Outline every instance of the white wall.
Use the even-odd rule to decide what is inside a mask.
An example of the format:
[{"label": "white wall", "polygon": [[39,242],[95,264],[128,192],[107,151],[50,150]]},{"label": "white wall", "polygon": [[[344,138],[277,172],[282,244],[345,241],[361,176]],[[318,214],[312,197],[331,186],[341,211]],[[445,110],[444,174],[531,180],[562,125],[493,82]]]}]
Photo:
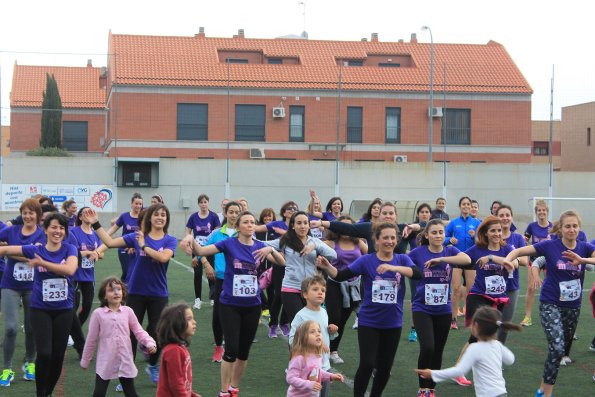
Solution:
[{"label": "white wall", "polygon": [[[447,164],[447,212],[456,216],[458,198],[467,195],[479,201],[482,215],[486,214],[492,201],[496,199],[511,205],[515,211],[515,222],[521,231],[532,218],[532,196],[548,196],[548,169],[546,164],[458,164]],[[279,208],[283,202],[292,199],[304,207],[308,200],[308,188],[316,189],[324,204],[335,193],[335,162],[317,161],[231,160],[230,165],[230,185],[232,198],[247,197],[252,210],[258,212],[265,207]],[[414,200],[427,201],[432,205],[436,197],[441,196],[443,191],[443,164],[437,163],[346,162],[340,164],[340,194],[348,210],[351,200],[366,200],[378,197],[389,200],[404,201]],[[118,213],[128,209],[132,192],[139,192],[148,200],[153,193],[161,193],[172,213],[171,233],[182,236],[187,216],[197,208],[196,197],[203,192],[210,196],[212,209],[218,211],[218,206],[225,193],[226,161],[220,160],[161,159],[159,167],[159,188],[113,188],[116,192]],[[36,157],[14,158],[3,158],[2,183],[110,184],[114,184],[114,158],[46,158]],[[556,172],[554,176],[554,196],[575,197],[595,197],[595,173],[572,173]],[[586,232],[595,238],[595,221],[589,212],[591,203],[565,202],[562,206],[555,204],[552,212],[556,217],[562,209],[577,208],[583,213]],[[191,205],[189,209],[182,208],[182,199],[188,199]],[[8,219],[12,214],[4,213],[2,219]],[[104,215],[105,220],[116,213]]]}]

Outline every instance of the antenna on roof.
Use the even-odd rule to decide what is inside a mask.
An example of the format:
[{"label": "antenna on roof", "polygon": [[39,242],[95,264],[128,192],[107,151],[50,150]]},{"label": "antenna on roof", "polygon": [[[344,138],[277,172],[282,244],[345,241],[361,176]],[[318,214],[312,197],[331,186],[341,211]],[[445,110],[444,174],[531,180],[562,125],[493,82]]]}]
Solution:
[{"label": "antenna on roof", "polygon": [[302,5],[303,9],[302,13],[303,23],[303,29],[302,34],[301,34],[303,38],[308,38],[308,35],[306,29],[306,4],[307,0],[302,0],[297,3],[300,5]]}]

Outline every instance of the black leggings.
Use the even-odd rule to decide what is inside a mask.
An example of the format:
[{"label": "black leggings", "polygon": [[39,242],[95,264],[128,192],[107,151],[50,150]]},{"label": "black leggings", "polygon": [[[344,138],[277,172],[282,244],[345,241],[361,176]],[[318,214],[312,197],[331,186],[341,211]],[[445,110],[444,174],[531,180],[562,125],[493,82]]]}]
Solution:
[{"label": "black leggings", "polygon": [[[202,265],[199,260],[197,266],[193,268],[194,272],[194,288],[195,298],[202,298],[202,283],[203,269]],[[209,300],[214,300],[215,289],[214,288],[216,282],[208,278],[209,292]],[[210,263],[214,265],[214,256],[208,256],[207,259]]]},{"label": "black leggings", "polygon": [[217,346],[222,346],[223,342],[223,332],[221,324],[220,315],[220,296],[222,289],[223,283],[223,279],[216,278],[215,285],[214,302],[212,316],[212,330],[216,347]]},{"label": "black leggings", "polygon": [[258,326],[261,313],[260,305],[256,306],[244,307],[220,304],[219,308],[222,327],[225,340],[225,351],[222,359],[227,362],[234,362],[238,359],[244,361],[248,359],[250,349],[257,331]]},{"label": "black leggings", "polygon": [[380,397],[389,379],[391,370],[398,346],[401,333],[401,328],[382,329],[367,327],[359,325],[358,330],[358,340],[360,355],[360,362],[354,380],[354,397],[364,397],[374,368],[377,370],[369,397]]},{"label": "black leggings", "polygon": [[[73,314],[73,320],[70,335],[72,336],[74,343],[74,347],[80,355],[83,351],[85,340],[84,334],[82,330],[82,326],[87,319],[91,310],[94,292],[94,282],[89,281],[84,283],[80,281],[76,283],[74,299],[75,298]],[[82,299],[82,304],[81,309],[77,316],[76,312],[81,302]]]},{"label": "black leggings", "polygon": [[[138,397],[134,384],[134,378],[128,378],[120,377],[119,380],[123,390],[125,397]],[[105,397],[106,395],[110,380],[105,380],[101,378],[98,374],[96,374],[95,387],[93,394],[93,397]]]},{"label": "black leggings", "polygon": [[[416,327],[420,349],[418,360],[418,368],[441,369],[443,352],[447,341],[450,328],[451,317],[450,313],[439,315],[432,315],[422,312],[413,312],[412,316]],[[431,378],[425,379],[419,377],[419,388],[425,388],[434,389],[436,384]]]},{"label": "black leggings", "polygon": [[[465,315],[465,320],[466,326],[470,326],[472,321],[473,316],[478,309],[483,306],[488,306],[496,308],[501,314],[505,305],[503,302],[495,306],[492,300],[482,295],[474,294],[468,294],[466,299],[465,308],[466,306]],[[471,334],[468,340],[469,344],[478,342],[478,339]]]},{"label": "black leggings", "polygon": [[130,256],[127,251],[128,250],[124,251],[118,250],[118,257],[121,267],[122,272],[121,279],[125,283],[129,280],[127,280],[130,261],[131,261]]},{"label": "black leggings", "polygon": [[340,284],[334,281],[329,278],[327,281],[325,304],[329,320],[328,319],[329,324],[334,324],[338,326],[338,336],[334,339],[330,341],[330,351],[332,352],[337,351],[342,337],[345,326],[353,310],[354,312],[357,305],[350,297],[350,307],[346,308],[343,307],[343,296]]},{"label": "black leggings", "polygon": [[[141,326],[143,323],[145,312],[148,316],[148,324],[146,330],[149,335],[155,340],[157,340],[156,330],[156,326],[161,314],[161,313],[168,303],[168,297],[156,297],[130,294],[128,297],[127,305],[133,310]],[[161,350],[159,343],[157,346],[157,351],[149,355],[149,364],[153,366],[159,362],[159,357]],[[134,335],[130,334],[132,345],[133,356],[136,357],[137,345],[137,341]]]},{"label": "black leggings", "polygon": [[37,350],[37,357],[35,362],[36,370],[36,393],[37,397],[46,397],[51,395],[60,377],[73,316],[73,309],[59,310],[46,310],[31,308],[30,313],[31,322],[34,333]]},{"label": "black leggings", "polygon": [[[270,318],[269,322],[269,326],[276,326],[280,324],[288,324],[286,313],[282,308],[281,288],[283,279],[285,274],[285,266],[273,265],[271,284],[272,288],[266,290],[268,293],[271,289],[274,292],[268,297]],[[279,319],[279,315],[281,315],[280,322]]]},{"label": "black leggings", "polygon": [[286,315],[287,324],[291,324],[295,316],[306,304],[304,299],[300,293],[288,292],[281,292],[281,297],[283,305],[283,309]]}]

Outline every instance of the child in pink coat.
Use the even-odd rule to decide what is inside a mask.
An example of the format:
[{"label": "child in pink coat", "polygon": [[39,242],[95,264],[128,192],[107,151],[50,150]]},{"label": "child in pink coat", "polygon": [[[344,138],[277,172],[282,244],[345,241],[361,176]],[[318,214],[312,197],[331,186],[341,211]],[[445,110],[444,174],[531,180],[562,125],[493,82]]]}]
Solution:
[{"label": "child in pink coat", "polygon": [[123,305],[127,297],[126,285],[116,277],[109,277],[102,282],[98,295],[102,305],[94,311],[91,317],[88,333],[80,364],[83,369],[87,369],[97,346],[96,376],[94,397],[101,397],[105,396],[111,379],[119,378],[122,390],[126,397],[138,397],[134,384],[134,380],[138,372],[134,362],[130,336],[131,331],[149,353],[156,351],[156,343],[140,325],[132,309]]},{"label": "child in pink coat", "polygon": [[343,381],[343,375],[330,373],[322,369],[322,355],[323,341],[320,326],[317,322],[309,320],[301,324],[296,331],[291,349],[290,357],[286,379],[289,385],[287,393],[287,397],[309,397],[318,396],[322,387],[321,382],[326,382],[334,380]]}]

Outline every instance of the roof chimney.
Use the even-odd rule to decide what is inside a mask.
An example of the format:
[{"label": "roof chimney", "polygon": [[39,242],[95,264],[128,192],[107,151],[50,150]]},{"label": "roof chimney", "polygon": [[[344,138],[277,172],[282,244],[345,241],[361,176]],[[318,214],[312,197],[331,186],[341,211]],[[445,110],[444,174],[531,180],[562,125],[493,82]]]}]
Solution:
[{"label": "roof chimney", "polygon": [[238,38],[242,38],[241,39],[245,38],[244,33],[244,29],[239,29],[238,32]]},{"label": "roof chimney", "polygon": [[92,63],[92,59],[88,59],[87,62],[87,67],[93,67]]},{"label": "roof chimney", "polygon": [[418,41],[417,42],[417,37],[416,33],[411,33],[411,38],[410,43],[417,43]]},{"label": "roof chimney", "polygon": [[363,42],[367,42],[368,40],[368,39],[364,37],[365,38],[361,38],[362,43]]},{"label": "roof chimney", "polygon": [[195,37],[200,38],[204,38],[205,36],[205,34],[204,27],[199,27],[199,33],[195,35]]},{"label": "roof chimney", "polygon": [[372,33],[371,36],[371,42],[378,42],[378,33]]},{"label": "roof chimney", "polygon": [[402,39],[398,39],[398,43],[404,43],[404,40]]}]

